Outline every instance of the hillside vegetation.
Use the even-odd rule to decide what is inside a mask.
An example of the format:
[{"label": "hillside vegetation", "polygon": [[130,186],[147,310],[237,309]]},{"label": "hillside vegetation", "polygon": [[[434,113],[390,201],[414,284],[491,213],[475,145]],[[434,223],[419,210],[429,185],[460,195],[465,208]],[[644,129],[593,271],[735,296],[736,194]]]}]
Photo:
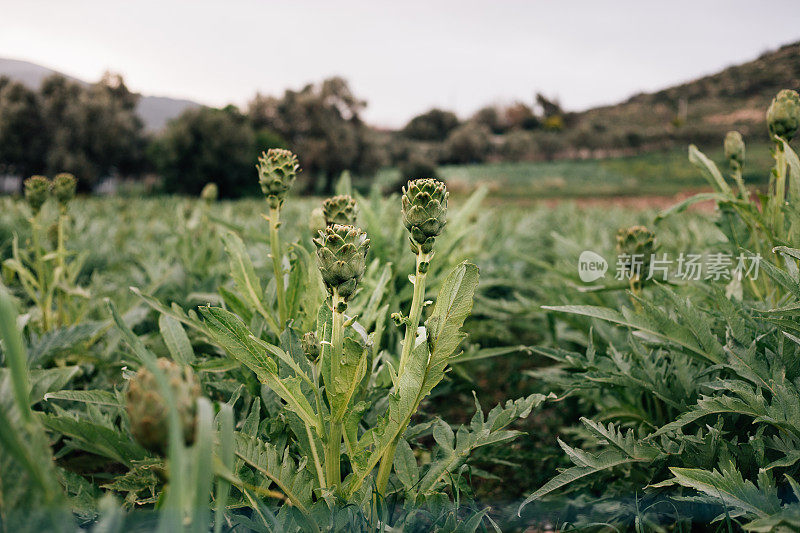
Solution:
[{"label": "hillside vegetation", "polygon": [[653,93],[638,94],[620,104],[592,109],[574,116],[574,129],[588,138],[577,138],[576,148],[625,148],[624,143],[630,148],[647,149],[681,145],[691,142],[698,144],[713,144],[730,129],[738,130],[748,140],[765,141],[767,137],[764,111],[776,93],[783,88],[797,89],[800,84],[800,41],[762,55],[756,60],[727,68],[721,72]]}]

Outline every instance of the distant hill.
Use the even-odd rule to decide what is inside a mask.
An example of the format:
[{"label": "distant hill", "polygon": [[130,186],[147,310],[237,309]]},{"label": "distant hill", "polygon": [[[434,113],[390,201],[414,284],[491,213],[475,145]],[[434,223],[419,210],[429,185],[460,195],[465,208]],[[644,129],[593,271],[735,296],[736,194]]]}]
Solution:
[{"label": "distant hill", "polygon": [[[200,107],[198,103],[189,100],[158,96],[152,96],[142,95],[138,104],[137,111],[148,131],[157,131],[163,128],[169,120],[176,117],[189,108]],[[58,74],[78,83],[87,85],[88,82],[30,62],[4,58],[0,58],[0,76],[7,76],[32,88],[37,88],[45,78],[53,74]]]},{"label": "distant hill", "polygon": [[570,130],[581,132],[587,146],[620,148],[627,143],[630,148],[639,151],[689,142],[718,144],[727,130],[735,129],[753,140],[766,140],[765,112],[775,94],[783,88],[800,90],[800,41],[764,54],[752,61],[727,68],[717,73],[652,93],[638,94],[619,104],[595,108],[569,116]]}]

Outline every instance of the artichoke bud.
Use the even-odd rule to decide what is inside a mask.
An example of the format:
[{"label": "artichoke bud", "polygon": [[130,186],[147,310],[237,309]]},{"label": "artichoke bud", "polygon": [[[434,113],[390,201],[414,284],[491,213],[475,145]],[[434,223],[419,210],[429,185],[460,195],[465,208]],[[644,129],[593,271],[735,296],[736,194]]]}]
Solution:
[{"label": "artichoke bud", "polygon": [[301,342],[302,348],[304,352],[309,359],[314,360],[319,356],[320,350],[320,344],[318,338],[314,332],[308,332],[302,337]]},{"label": "artichoke bud", "polygon": [[[642,271],[634,274],[643,274],[648,272],[652,254],[654,253],[656,249],[654,232],[643,226],[633,226],[628,228],[622,228],[618,231],[616,236],[617,242],[617,252],[621,255],[629,256],[622,260],[629,271],[641,265]],[[635,255],[637,262],[633,263]]]},{"label": "artichoke bud", "polygon": [[202,190],[200,194],[201,199],[208,204],[210,204],[216,201],[219,195],[218,187],[215,183],[211,182],[205,185]]},{"label": "artichoke bud", "polygon": [[800,125],[800,97],[796,91],[783,89],[779,93],[772,101],[767,113],[767,122],[770,133],[775,136],[780,137],[787,141],[792,139]]},{"label": "artichoke bud", "polygon": [[263,192],[271,208],[279,208],[282,204],[288,191],[292,186],[300,169],[297,158],[291,151],[283,149],[271,149],[259,156],[257,168],[259,176],[259,182]]},{"label": "artichoke bud", "polygon": [[69,201],[73,199],[75,196],[77,185],[77,180],[72,174],[66,173],[59,173],[54,178],[52,182],[52,191],[53,195],[56,199],[61,207],[65,208]]},{"label": "artichoke bud", "polygon": [[410,239],[413,252],[429,254],[432,250],[435,238],[440,235],[446,223],[447,203],[449,194],[444,183],[438,180],[425,178],[410,181],[407,186],[403,188],[402,203],[402,209],[404,224],[410,233]]},{"label": "artichoke bud", "polygon": [[[126,399],[126,406],[132,435],[144,448],[157,453],[165,453],[168,446],[169,424],[168,407],[162,394],[154,374],[144,366],[130,381]],[[179,417],[183,437],[186,444],[191,444],[194,439],[196,402],[200,395],[200,387],[190,368],[182,366],[166,358],[159,358],[156,364],[164,374],[171,391]]]},{"label": "artichoke bud", "polygon": [[27,202],[35,214],[37,214],[47,199],[50,191],[50,182],[45,176],[35,175],[25,180],[24,185],[24,195]]},{"label": "artichoke bud", "polygon": [[356,225],[357,209],[356,201],[348,195],[339,195],[324,200],[322,208],[325,220],[325,224],[328,226],[335,224],[346,225]]},{"label": "artichoke bud", "polygon": [[732,168],[740,168],[744,165],[745,155],[745,144],[741,134],[737,131],[728,131],[724,140],[724,150],[725,156],[728,160]]},{"label": "artichoke bud", "polygon": [[314,240],[317,250],[320,271],[324,282],[331,293],[336,293],[346,301],[353,295],[366,268],[366,258],[370,242],[365,232],[355,226],[334,224],[319,232],[319,236]]}]

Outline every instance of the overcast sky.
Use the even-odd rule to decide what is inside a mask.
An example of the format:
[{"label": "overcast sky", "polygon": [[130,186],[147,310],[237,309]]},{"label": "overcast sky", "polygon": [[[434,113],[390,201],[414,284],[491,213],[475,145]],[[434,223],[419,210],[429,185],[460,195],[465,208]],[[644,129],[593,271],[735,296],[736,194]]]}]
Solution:
[{"label": "overcast sky", "polygon": [[87,80],[97,80],[107,68],[123,74],[130,88],[144,93],[188,98],[211,105],[243,104],[257,91],[274,95],[335,74],[347,78],[357,95],[368,101],[366,120],[378,125],[399,126],[415,114],[436,106],[454,109],[463,117],[490,102],[531,101],[536,90],[560,99],[565,108],[575,110],[618,101],[640,91],[655,90],[755,58],[764,51],[800,39],[800,0],[783,0],[553,1],[366,1],[144,0],[117,2],[106,0],[0,0],[0,56],[33,61]]}]

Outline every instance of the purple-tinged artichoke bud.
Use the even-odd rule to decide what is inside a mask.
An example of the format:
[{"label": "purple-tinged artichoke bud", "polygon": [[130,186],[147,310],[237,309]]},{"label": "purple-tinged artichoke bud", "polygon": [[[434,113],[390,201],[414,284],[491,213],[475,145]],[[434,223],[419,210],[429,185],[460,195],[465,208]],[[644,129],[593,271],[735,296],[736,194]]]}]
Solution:
[{"label": "purple-tinged artichoke bud", "polygon": [[[159,387],[155,375],[143,366],[130,381],[126,399],[126,407],[130,423],[130,430],[136,441],[148,450],[158,453],[165,453],[168,446],[169,424],[168,407]],[[166,358],[158,358],[157,363],[159,368],[165,375],[172,394],[179,417],[183,437],[187,445],[194,441],[196,404],[200,394],[200,387],[190,368],[182,366]]]},{"label": "purple-tinged artichoke bud", "polygon": [[324,282],[331,293],[336,293],[346,301],[353,295],[366,268],[366,258],[369,248],[370,241],[362,230],[354,226],[334,224],[319,232],[319,237],[314,240],[317,250],[320,271]]},{"label": "purple-tinged artichoke bud", "polygon": [[772,101],[767,113],[767,121],[769,130],[772,135],[782,138],[788,142],[792,139],[800,126],[800,97],[796,91],[783,89],[779,93]]},{"label": "purple-tinged artichoke bud", "polygon": [[410,181],[407,186],[403,188],[402,207],[404,224],[409,231],[413,251],[427,254],[432,251],[435,238],[440,235],[446,223],[447,203],[449,194],[444,183],[435,179],[424,178]]},{"label": "purple-tinged artichoke bud", "polygon": [[724,150],[725,156],[728,160],[732,168],[740,168],[744,165],[745,157],[745,144],[741,134],[737,131],[728,131],[724,140]]},{"label": "purple-tinged artichoke bud", "polygon": [[271,208],[279,208],[282,204],[288,191],[292,186],[300,169],[297,158],[291,151],[283,149],[270,149],[259,157],[257,168],[259,176],[259,182],[263,192]]},{"label": "purple-tinged artichoke bud", "polygon": [[329,226],[334,224],[347,225],[355,225],[357,216],[357,208],[356,201],[348,195],[338,195],[325,200],[322,207],[326,225]]},{"label": "purple-tinged artichoke bud", "polygon": [[35,214],[39,212],[49,196],[51,183],[45,176],[35,175],[25,180],[24,185],[24,195],[27,202]]},{"label": "purple-tinged artichoke bud", "polygon": [[69,201],[75,197],[77,186],[77,180],[72,174],[66,173],[59,173],[54,178],[52,182],[52,192],[61,207],[65,208]]}]

